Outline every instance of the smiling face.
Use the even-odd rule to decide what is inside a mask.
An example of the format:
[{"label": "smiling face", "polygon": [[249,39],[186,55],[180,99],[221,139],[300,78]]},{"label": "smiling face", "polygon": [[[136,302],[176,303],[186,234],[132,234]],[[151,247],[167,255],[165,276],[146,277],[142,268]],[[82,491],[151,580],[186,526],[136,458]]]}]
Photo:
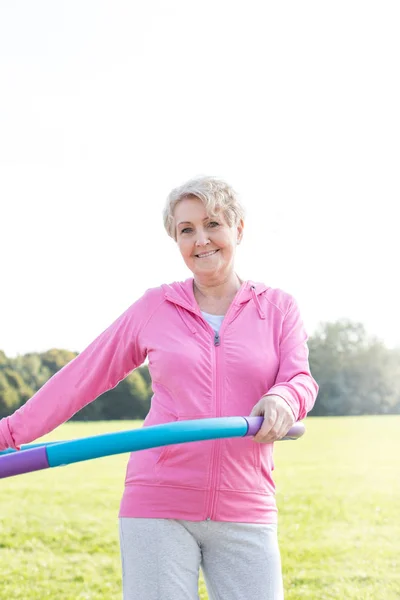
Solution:
[{"label": "smiling face", "polygon": [[174,215],[176,226],[176,237],[178,246],[185,263],[192,272],[195,278],[205,284],[223,282],[230,276],[234,268],[234,259],[237,244],[241,237],[243,229],[243,221],[237,226],[229,227],[221,211],[217,217],[209,216],[202,201],[194,197],[188,197],[179,201],[175,208]]}]

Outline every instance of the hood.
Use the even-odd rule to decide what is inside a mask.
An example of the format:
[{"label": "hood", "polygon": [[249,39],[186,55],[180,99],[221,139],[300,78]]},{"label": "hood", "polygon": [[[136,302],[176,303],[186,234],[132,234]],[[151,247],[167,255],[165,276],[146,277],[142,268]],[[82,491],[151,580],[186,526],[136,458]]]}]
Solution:
[{"label": "hood", "polygon": [[[169,284],[164,284],[162,287],[166,300],[178,305],[199,315],[201,314],[200,310],[194,295],[193,286],[193,277],[181,282],[176,282]],[[264,284],[251,281],[244,281],[237,293],[233,302],[239,306],[252,300],[255,302],[260,318],[266,318],[260,304],[259,296],[267,291],[270,288]]]}]

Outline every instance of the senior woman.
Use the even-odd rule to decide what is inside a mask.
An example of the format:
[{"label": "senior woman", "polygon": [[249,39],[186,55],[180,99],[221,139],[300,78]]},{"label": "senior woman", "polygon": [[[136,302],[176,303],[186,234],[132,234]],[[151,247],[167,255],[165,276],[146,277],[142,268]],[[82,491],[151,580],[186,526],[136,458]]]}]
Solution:
[{"label": "senior woman", "polygon": [[56,374],[22,407],[11,416],[0,421],[0,450],[34,440],[66,421],[81,408],[115,385],[148,358],[154,394],[144,427],[179,420],[241,415],[264,415],[263,426],[254,438],[224,439],[174,445],[132,453],[129,460],[119,515],[124,600],[195,600],[198,596],[199,568],[203,571],[210,600],[282,600],[283,592],[280,556],[277,538],[277,512],[272,475],[273,467],[273,442],[283,437],[295,421],[303,419],[314,404],[318,388],[309,370],[307,339],[295,300],[283,291],[240,278],[235,271],[235,254],[244,232],[243,210],[231,186],[215,178],[203,177],[188,182],[170,193],[164,213],[164,222],[168,234],[175,239],[183,260],[194,276],[185,281],[150,289],[77,357]]}]

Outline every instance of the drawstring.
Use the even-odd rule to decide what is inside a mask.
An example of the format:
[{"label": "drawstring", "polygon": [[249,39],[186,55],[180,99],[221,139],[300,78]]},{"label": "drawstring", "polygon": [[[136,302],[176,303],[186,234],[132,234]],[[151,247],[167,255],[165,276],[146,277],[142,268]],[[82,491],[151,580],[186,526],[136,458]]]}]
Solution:
[{"label": "drawstring", "polygon": [[255,286],[253,285],[252,284],[251,289],[253,299],[258,311],[259,315],[261,319],[265,319],[265,314],[262,309],[256,293],[255,290]]},{"label": "drawstring", "polygon": [[184,310],[180,305],[175,305],[179,315],[189,330],[192,334],[196,334],[197,330],[195,326],[191,323],[187,317],[186,312],[185,308]]},{"label": "drawstring", "polygon": [[[186,326],[192,334],[197,334],[198,330],[193,324],[191,320],[187,316],[187,311],[194,312],[192,308],[188,304],[184,303],[179,304],[176,300],[176,297],[170,296],[167,291],[165,294],[165,298],[171,302],[175,307],[179,315]],[[164,290],[167,286],[163,283]]]}]

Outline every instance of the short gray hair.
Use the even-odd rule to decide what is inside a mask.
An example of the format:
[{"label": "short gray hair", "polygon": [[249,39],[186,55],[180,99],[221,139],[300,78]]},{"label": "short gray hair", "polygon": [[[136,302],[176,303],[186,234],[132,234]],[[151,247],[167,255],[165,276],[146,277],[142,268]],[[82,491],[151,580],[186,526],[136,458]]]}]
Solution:
[{"label": "short gray hair", "polygon": [[244,218],[245,214],[244,208],[239,201],[237,194],[227,183],[214,177],[206,176],[202,176],[190,180],[178,187],[173,189],[168,196],[163,213],[164,225],[169,236],[176,240],[176,229],[174,215],[174,211],[178,202],[186,198],[195,197],[202,201],[206,209],[210,216],[215,216],[222,211],[225,219],[230,227],[237,225]]}]

